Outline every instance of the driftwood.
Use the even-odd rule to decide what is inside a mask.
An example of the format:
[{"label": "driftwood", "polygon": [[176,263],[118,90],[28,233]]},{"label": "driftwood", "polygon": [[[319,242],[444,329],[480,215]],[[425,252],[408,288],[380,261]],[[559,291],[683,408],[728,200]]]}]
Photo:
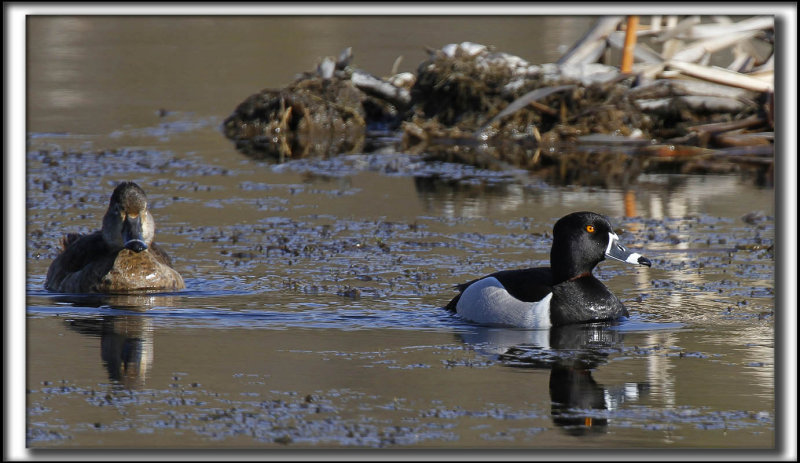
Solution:
[{"label": "driftwood", "polygon": [[[646,45],[639,43],[634,45],[633,55],[634,59],[649,64],[656,64],[664,62],[662,56],[651,48]],[[624,46],[625,34],[624,32],[616,32],[609,35],[607,41],[608,44],[612,49],[623,50]]]},{"label": "driftwood", "polygon": [[739,87],[734,87],[716,84],[708,82],[694,80],[676,79],[661,79],[640,85],[631,89],[628,93],[633,98],[661,96],[674,95],[690,95],[711,96],[755,101],[757,93],[746,90]]},{"label": "driftwood", "polygon": [[411,96],[408,90],[404,88],[395,86],[392,82],[388,82],[363,71],[357,70],[352,73],[350,78],[354,85],[358,88],[367,93],[384,99],[397,106],[405,108],[411,103]]},{"label": "driftwood", "polygon": [[617,28],[624,18],[623,16],[612,16],[599,19],[591,29],[571,48],[555,63],[561,65],[578,64],[592,62],[596,62],[605,51],[605,39]]},{"label": "driftwood", "polygon": [[699,18],[693,16],[693,23],[690,27],[680,30],[675,34],[669,35],[682,39],[701,39],[719,37],[742,32],[770,30],[774,28],[774,18],[769,16],[762,17],[758,16],[735,22],[725,17],[716,16],[711,19],[718,21],[716,24],[700,24]]},{"label": "driftwood", "polygon": [[719,83],[730,86],[762,92],[770,92],[774,90],[774,85],[770,79],[766,80],[764,79],[751,77],[745,74],[732,71],[726,69],[699,65],[691,63],[671,60],[667,63],[667,67],[678,70],[684,75],[699,78],[707,81]]},{"label": "driftwood", "polygon": [[562,85],[564,86],[546,87],[537,89],[527,93],[517,99],[481,127],[478,132],[481,132],[496,122],[513,113],[520,110],[529,105],[554,93],[571,89],[575,87],[574,85]]},{"label": "driftwood", "polygon": [[[603,17],[555,63],[532,64],[522,58],[469,41],[428,50],[429,56],[414,72],[380,77],[353,66],[353,51],[349,47],[336,57],[322,58],[314,72],[303,73],[285,89],[263,91],[245,100],[224,123],[224,132],[247,155],[281,159],[368,151],[387,144],[370,140],[371,134],[398,140],[395,149],[429,159],[462,162],[490,168],[509,166],[555,172],[556,181],[609,184],[607,179],[598,181],[597,174],[629,182],[641,171],[664,165],[683,172],[700,171],[714,172],[744,166],[771,166],[774,131],[774,20],[770,17],[747,18],[654,16],[637,21],[623,16]],[[623,52],[625,71],[607,61],[612,55],[609,51]],[[720,162],[728,156],[738,161]]]}]

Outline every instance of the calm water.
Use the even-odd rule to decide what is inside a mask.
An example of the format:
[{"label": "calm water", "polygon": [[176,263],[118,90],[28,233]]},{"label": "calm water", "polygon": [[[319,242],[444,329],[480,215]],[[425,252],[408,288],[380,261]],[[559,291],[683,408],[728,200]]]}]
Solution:
[{"label": "calm water", "polygon": [[[314,68],[317,59],[352,45],[357,66],[379,75],[388,74],[397,56],[403,56],[399,70],[413,70],[425,57],[424,49],[467,40],[489,44],[534,62],[552,62],[592,24],[590,18],[259,18],[35,17],[28,22],[27,269],[27,446],[37,448],[507,448],[511,449],[650,448],[770,449],[775,446],[774,315],[775,308],[774,191],[739,176],[644,175],[631,191],[552,186],[520,172],[484,172],[453,164],[423,165],[411,156],[386,154],[274,165],[245,158],[220,134],[219,125],[241,100],[263,88],[284,86],[296,73]],[[461,322],[439,309],[453,296],[452,285],[501,269],[547,264],[552,226],[559,217],[575,209],[607,213],[621,230],[621,240],[653,260],[653,268],[636,268],[604,261],[595,272],[629,307],[632,317],[621,324],[539,332],[480,328]],[[125,298],[81,297],[46,293],[41,286],[63,233],[97,229],[114,184],[133,179],[147,191],[157,223],[157,240],[169,251],[188,286],[184,292]]]}]

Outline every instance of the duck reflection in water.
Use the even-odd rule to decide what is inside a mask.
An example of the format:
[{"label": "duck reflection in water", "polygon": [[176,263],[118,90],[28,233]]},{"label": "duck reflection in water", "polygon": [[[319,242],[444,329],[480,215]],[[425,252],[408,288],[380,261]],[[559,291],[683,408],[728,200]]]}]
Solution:
[{"label": "duck reflection in water", "polygon": [[115,384],[128,389],[139,389],[145,385],[151,370],[153,361],[153,336],[152,321],[149,317],[143,316],[119,315],[121,316],[104,316],[99,318],[79,319],[67,320],[67,325],[72,329],[84,335],[100,337],[101,359],[111,381]]},{"label": "duck reflection in water", "polygon": [[[100,348],[101,360],[109,378],[115,386],[133,390],[144,387],[150,375],[154,359],[154,332],[152,318],[145,314],[146,309],[157,304],[161,305],[168,304],[172,297],[147,295],[110,295],[88,294],[63,296],[56,298],[60,302],[66,302],[83,307],[107,307],[120,310],[121,315],[105,315],[98,317],[68,319],[65,323],[70,329],[87,336],[100,338]],[[124,314],[123,310],[130,312],[139,312],[134,314]]]},{"label": "duck reflection in water", "polygon": [[648,383],[629,383],[610,387],[598,384],[592,376],[592,370],[606,363],[609,354],[622,346],[623,332],[611,328],[607,322],[581,325],[568,325],[547,330],[523,330],[474,326],[470,332],[459,335],[462,341],[475,347],[478,352],[495,358],[507,367],[533,369],[550,370],[549,391],[551,402],[551,417],[554,423],[569,434],[577,436],[606,433],[609,424],[608,413],[626,401],[636,400],[649,389]]}]

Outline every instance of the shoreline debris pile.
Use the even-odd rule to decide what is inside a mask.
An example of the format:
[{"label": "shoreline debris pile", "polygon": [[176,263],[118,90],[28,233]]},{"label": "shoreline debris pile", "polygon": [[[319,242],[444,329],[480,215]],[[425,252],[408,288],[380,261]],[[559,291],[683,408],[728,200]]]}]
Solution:
[{"label": "shoreline debris pile", "polygon": [[[699,173],[732,172],[753,168],[764,181],[771,181],[774,138],[774,17],[752,17],[735,21],[727,17],[653,17],[647,26],[621,16],[601,17],[585,35],[555,63],[535,64],[484,45],[466,42],[432,50],[415,73],[404,73],[383,79],[351,66],[352,51],[348,48],[337,58],[325,58],[314,72],[304,73],[282,90],[264,90],[246,99],[223,124],[223,131],[245,155],[260,158],[286,159],[371,152],[390,140],[395,150],[422,156],[427,160],[458,162],[488,168],[518,167],[542,174],[552,182],[607,185],[633,182],[641,171],[666,171]],[[621,53],[627,72],[611,64]]]}]

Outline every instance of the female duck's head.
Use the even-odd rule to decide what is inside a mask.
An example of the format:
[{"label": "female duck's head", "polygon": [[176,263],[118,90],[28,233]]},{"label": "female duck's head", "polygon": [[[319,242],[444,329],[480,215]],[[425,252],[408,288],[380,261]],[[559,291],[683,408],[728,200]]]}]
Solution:
[{"label": "female duck's head", "polygon": [[123,182],[117,186],[112,194],[108,209],[103,219],[102,233],[105,242],[113,249],[120,249],[125,248],[135,252],[145,251],[153,241],[155,229],[154,220],[149,211],[146,193],[135,182]]}]

